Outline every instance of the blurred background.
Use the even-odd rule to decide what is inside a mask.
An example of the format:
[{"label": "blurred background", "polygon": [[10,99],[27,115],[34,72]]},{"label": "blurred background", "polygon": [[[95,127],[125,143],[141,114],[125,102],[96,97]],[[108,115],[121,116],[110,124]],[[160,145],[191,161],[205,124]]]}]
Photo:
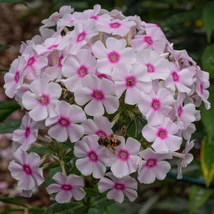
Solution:
[{"label": "blurred background", "polygon": [[[213,34],[214,26],[214,1],[204,0],[110,0],[90,0],[84,1],[80,0],[76,1],[68,0],[30,0],[21,2],[17,0],[0,1],[0,102],[0,201],[0,213],[4,214],[9,213],[26,213],[23,207],[23,203],[29,207],[28,213],[42,213],[44,209],[52,203],[44,189],[37,190],[31,199],[25,199],[20,196],[20,191],[17,187],[16,182],[11,178],[6,166],[12,158],[11,141],[11,130],[7,125],[8,121],[12,121],[12,125],[22,117],[22,113],[17,109],[17,105],[11,105],[5,110],[5,101],[10,100],[4,96],[3,83],[3,78],[4,74],[8,69],[11,63],[19,54],[19,49],[22,41],[30,40],[34,35],[39,34],[39,28],[42,20],[49,17],[53,12],[58,11],[62,5],[71,5],[77,11],[82,11],[86,9],[91,9],[96,4],[100,4],[102,8],[109,10],[118,9],[122,11],[126,16],[131,15],[139,15],[143,21],[158,24],[163,30],[168,40],[174,44],[174,49],[180,50],[185,48],[190,56],[205,70],[209,72],[211,78],[210,97],[209,101],[214,105],[214,88],[212,84],[214,76],[214,38]],[[150,185],[139,185],[139,198],[133,203],[125,203],[122,205],[113,205],[109,207],[109,213],[120,214],[120,213],[153,214],[193,213],[200,214],[210,214],[214,213],[214,183],[212,182],[214,173],[214,109],[207,111],[202,106],[202,121],[196,124],[197,130],[191,139],[196,139],[195,147],[193,148],[194,160],[184,171],[184,177],[180,180],[176,180],[176,163],[172,163],[172,169],[164,181],[157,181]],[[15,197],[17,199],[6,200]]]}]

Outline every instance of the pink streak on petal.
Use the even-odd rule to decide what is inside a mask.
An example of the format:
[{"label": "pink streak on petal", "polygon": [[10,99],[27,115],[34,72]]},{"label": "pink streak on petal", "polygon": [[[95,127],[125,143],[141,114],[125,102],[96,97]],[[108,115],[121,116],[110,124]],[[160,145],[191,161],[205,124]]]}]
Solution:
[{"label": "pink streak on petal", "polygon": [[152,109],[156,111],[160,109],[161,107],[161,103],[159,99],[153,98],[155,99],[152,99],[151,105]]},{"label": "pink streak on petal", "polygon": [[133,76],[130,76],[126,77],[126,87],[128,88],[132,88],[136,86],[137,82],[137,81],[136,77],[132,75]]},{"label": "pink streak on petal", "polygon": [[117,183],[117,181],[114,185],[114,188],[117,190],[121,190],[121,191],[125,190],[125,185],[121,183]]},{"label": "pink streak on petal", "polygon": [[77,42],[81,42],[85,39],[86,35],[86,32],[84,31],[79,34],[78,35],[76,41]]},{"label": "pink streak on petal", "polygon": [[104,99],[105,97],[104,93],[100,90],[95,90],[97,89],[93,90],[92,94],[91,95],[95,100],[99,101]]},{"label": "pink streak on petal", "polygon": [[118,52],[114,51],[113,51],[109,53],[108,54],[107,56],[110,63],[115,64],[119,62],[120,60],[120,54]]},{"label": "pink streak on petal", "polygon": [[121,26],[121,23],[117,22],[113,22],[109,24],[110,28],[115,28],[113,29],[118,28]]},{"label": "pink streak on petal", "polygon": [[152,64],[148,63],[146,64],[147,68],[147,72],[150,73],[154,73],[155,72],[155,68]]},{"label": "pink streak on petal", "polygon": [[129,152],[126,150],[121,149],[118,153],[118,158],[123,161],[127,161],[129,158]]},{"label": "pink streak on petal", "polygon": [[32,175],[32,171],[30,165],[26,164],[23,165],[23,170],[26,174],[26,175],[30,176],[28,175]]},{"label": "pink streak on petal", "polygon": [[32,66],[36,61],[35,57],[30,57],[27,62],[27,66]]},{"label": "pink streak on petal", "polygon": [[144,43],[145,41],[148,45],[152,45],[153,43],[152,37],[150,36],[144,36]]},{"label": "pink streak on petal", "polygon": [[69,184],[62,184],[61,187],[62,190],[66,191],[70,191],[74,188]]},{"label": "pink streak on petal", "polygon": [[97,162],[98,161],[98,157],[96,153],[93,151],[89,151],[91,152],[87,152],[89,153],[87,154],[89,158],[89,160],[93,162]]},{"label": "pink streak on petal", "polygon": [[14,78],[15,83],[18,83],[20,79],[20,71],[16,71]]},{"label": "pink streak on petal", "polygon": [[70,119],[66,117],[61,116],[58,121],[58,124],[62,127],[69,127],[71,123]]},{"label": "pink streak on petal", "polygon": [[157,137],[161,138],[162,140],[167,138],[168,137],[168,133],[166,129],[162,128],[159,128],[157,132]]},{"label": "pink streak on petal", "polygon": [[150,159],[147,159],[145,166],[149,168],[152,168],[156,166],[157,164],[157,159],[152,158],[148,158]]},{"label": "pink streak on petal", "polygon": [[43,94],[38,98],[39,103],[43,106],[47,106],[50,102],[50,98],[49,95]]}]

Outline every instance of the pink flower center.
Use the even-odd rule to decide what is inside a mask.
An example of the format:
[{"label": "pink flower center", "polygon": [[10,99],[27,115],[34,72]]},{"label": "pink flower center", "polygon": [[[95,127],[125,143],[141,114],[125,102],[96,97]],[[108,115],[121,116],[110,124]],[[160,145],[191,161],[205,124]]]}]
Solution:
[{"label": "pink flower center", "polygon": [[117,22],[113,22],[109,24],[110,27],[116,29],[114,28],[119,28],[121,25],[121,23]]},{"label": "pink flower center", "polygon": [[167,138],[168,137],[168,133],[166,129],[162,128],[159,128],[157,133],[157,137],[161,138],[162,140]]},{"label": "pink flower center", "polygon": [[70,119],[65,117],[61,116],[59,120],[58,119],[58,124],[62,127],[69,127],[70,125]]},{"label": "pink flower center", "polygon": [[151,168],[156,166],[157,164],[157,159],[151,159],[153,158],[149,159],[146,161],[146,167]]},{"label": "pink flower center", "polygon": [[102,130],[98,130],[94,133],[97,135],[101,138],[105,138],[109,135],[105,134],[107,133]]},{"label": "pink flower center", "polygon": [[70,185],[68,184],[62,184],[61,187],[62,190],[66,191],[70,191],[74,188]]},{"label": "pink flower center", "polygon": [[27,66],[32,66],[35,62],[36,61],[35,57],[31,57],[28,59]]},{"label": "pink flower center", "polygon": [[110,62],[111,63],[115,64],[119,62],[120,58],[120,54],[118,52],[114,51],[113,51],[109,53],[108,54],[108,58]]},{"label": "pink flower center", "polygon": [[44,94],[41,94],[43,95],[39,97],[38,100],[41,105],[46,106],[50,103],[50,99],[48,95]]},{"label": "pink flower center", "polygon": [[179,106],[178,111],[177,109],[178,113],[178,117],[182,117],[181,116],[183,112],[183,110],[182,106]]},{"label": "pink flower center", "polygon": [[115,182],[114,187],[116,190],[121,190],[121,191],[125,190],[125,185],[120,183],[116,183]]},{"label": "pink flower center", "polygon": [[148,63],[146,64],[147,68],[147,72],[150,73],[154,73],[155,72],[155,68],[152,64]]},{"label": "pink flower center", "polygon": [[58,60],[58,67],[62,67],[62,61],[64,57],[65,56],[61,55]]},{"label": "pink flower center", "polygon": [[173,73],[171,74],[174,82],[179,82],[179,74],[178,76],[177,72],[173,71],[175,72],[171,72]]},{"label": "pink flower center", "polygon": [[31,175],[32,173],[31,167],[27,164],[24,164],[23,166],[23,170],[27,175]]},{"label": "pink flower center", "polygon": [[93,90],[92,94],[91,95],[95,100],[99,101],[104,99],[105,98],[104,93],[100,90]]},{"label": "pink flower center", "polygon": [[98,74],[97,77],[101,79],[104,78],[108,79],[107,75],[105,74]]},{"label": "pink flower center", "polygon": [[17,84],[19,82],[20,78],[20,73],[19,75],[20,71],[16,71],[14,78],[14,80]]},{"label": "pink flower center", "polygon": [[46,49],[50,50],[58,47],[58,44],[54,44],[50,46]]},{"label": "pink flower center", "polygon": [[97,162],[98,161],[98,157],[96,153],[94,151],[90,151],[88,154],[89,160],[93,162]]},{"label": "pink flower center", "polygon": [[96,20],[98,20],[98,16],[92,16],[89,18]]},{"label": "pink flower center", "polygon": [[145,41],[148,45],[152,45],[153,43],[152,37],[148,36],[144,36],[144,43]]},{"label": "pink flower center", "polygon": [[152,109],[156,111],[160,109],[161,105],[161,103],[159,99],[154,98],[153,100],[152,98],[151,107],[154,108]]},{"label": "pink flower center", "polygon": [[127,88],[131,88],[135,86],[137,82],[136,78],[134,76],[130,76],[126,78],[126,86]]},{"label": "pink flower center", "polygon": [[31,131],[30,127],[26,127],[25,133],[25,137],[28,138],[31,132]]},{"label": "pink flower center", "polygon": [[84,30],[82,33],[78,34],[76,41],[76,42],[80,42],[84,40],[86,36],[86,32]]},{"label": "pink flower center", "polygon": [[129,154],[127,150],[120,150],[118,153],[118,158],[122,160],[123,161],[127,161],[129,158]]},{"label": "pink flower center", "polygon": [[82,78],[88,74],[88,68],[85,66],[83,65],[79,67],[77,71],[79,77]]},{"label": "pink flower center", "polygon": [[203,84],[201,82],[200,87],[200,91],[203,96],[204,91],[203,93]]}]

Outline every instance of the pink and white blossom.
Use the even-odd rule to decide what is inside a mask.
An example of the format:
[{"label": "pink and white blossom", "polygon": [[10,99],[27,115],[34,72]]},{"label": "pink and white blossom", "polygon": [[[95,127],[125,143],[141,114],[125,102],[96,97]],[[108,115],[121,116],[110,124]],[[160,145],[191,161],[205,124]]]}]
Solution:
[{"label": "pink and white blossom", "polygon": [[72,55],[67,57],[64,63],[62,70],[63,76],[67,77],[63,82],[68,90],[72,92],[73,92],[80,87],[81,87],[83,77],[84,77],[89,74],[95,74],[96,68],[96,62],[94,58],[88,50],[84,49],[82,50],[81,50],[74,56]]},{"label": "pink and white blossom", "polygon": [[55,115],[46,119],[45,124],[47,126],[51,126],[48,131],[49,136],[55,139],[60,142],[64,142],[68,139],[68,137],[71,142],[75,142],[79,140],[83,135],[84,133],[84,128],[79,124],[84,121],[85,121],[86,117],[86,116],[83,110],[79,106],[75,105],[71,105],[68,103],[64,101],[59,101],[56,103],[55,110]]},{"label": "pink and white blossom", "polygon": [[109,114],[111,114],[115,112],[118,108],[119,107],[119,103],[118,99],[115,95],[115,88],[113,82],[104,78],[100,80],[97,76],[93,75],[86,75],[82,80],[82,87],[77,90],[76,90],[74,94],[76,103],[81,106],[86,104],[85,108],[84,106],[84,110],[88,115],[95,116],[99,116],[103,115],[105,111]]},{"label": "pink and white blossom", "polygon": [[27,79],[32,80],[36,79],[37,78],[41,77],[42,73],[42,69],[43,69],[47,66],[48,62],[48,61],[47,57],[42,56],[38,55],[34,49],[34,46],[27,46],[24,51],[22,55],[24,58],[26,62],[26,65],[24,70],[26,74]]},{"label": "pink and white blossom", "polygon": [[25,63],[26,63],[23,57],[20,56],[18,59],[14,60],[12,64],[11,65],[9,72],[5,74],[4,78],[5,84],[4,83],[5,93],[8,97],[13,98],[16,93],[18,89],[22,87],[24,76],[25,73],[24,72]]},{"label": "pink and white blossom", "polygon": [[40,163],[40,158],[38,154],[34,153],[29,153],[29,154],[21,149],[18,149],[14,154],[14,160],[9,163],[8,169],[10,170],[12,177],[19,181],[18,186],[23,190],[31,191],[32,190],[43,183],[44,181],[43,173],[41,168],[39,167]]},{"label": "pink and white blossom", "polygon": [[57,25],[58,20],[66,14],[72,13],[74,10],[75,9],[71,8],[71,6],[62,6],[59,11],[60,12],[56,12],[52,14],[49,18],[42,21],[42,23],[45,24],[41,27],[51,27]]},{"label": "pink and white blossom", "polygon": [[138,32],[140,33],[134,37],[131,41],[131,47],[135,48],[137,51],[141,51],[146,49],[150,49],[156,51],[160,54],[161,54],[164,52],[167,42],[167,40],[163,37],[163,33],[161,32],[160,31],[158,27],[148,28],[147,26],[146,33],[147,34],[142,34],[142,32]]},{"label": "pink and white blossom", "polygon": [[29,146],[37,140],[38,131],[39,127],[38,123],[32,120],[30,116],[27,114],[23,117],[21,127],[21,129],[18,129],[13,132],[13,135],[12,140],[18,143],[19,145],[19,149],[21,149],[25,151],[29,148]]},{"label": "pink and white blossom", "polygon": [[84,190],[83,189],[84,183],[83,178],[74,174],[70,174],[67,176],[60,172],[58,172],[53,176],[53,180],[57,183],[51,184],[46,188],[46,189],[49,194],[56,194],[55,199],[58,203],[66,203],[70,202],[72,198],[73,198],[78,201],[83,199],[84,198],[86,194]]},{"label": "pink and white blossom", "polygon": [[98,21],[97,28],[99,31],[114,35],[118,35],[123,37],[124,36],[132,29],[130,28],[136,25],[136,23],[127,19],[119,20],[121,19],[116,19],[112,20],[108,19],[103,19]]},{"label": "pink and white blossom", "polygon": [[125,103],[133,105],[134,104],[138,103],[141,97],[140,94],[142,92],[148,93],[151,92],[152,88],[152,83],[150,79],[147,74],[145,67],[143,67],[139,64],[136,64],[129,68],[125,66],[121,66],[121,68],[117,68],[113,69],[112,78],[115,82],[116,94],[119,98],[125,90],[126,91],[125,96]]},{"label": "pink and white blossom", "polygon": [[40,121],[46,119],[49,115],[50,117],[54,114],[55,110],[55,104],[59,98],[62,90],[59,84],[51,82],[46,81],[48,80],[42,79],[35,79],[30,85],[30,91],[25,92],[22,99],[23,106],[28,110],[30,110],[29,114],[31,118],[35,121]]},{"label": "pink and white blossom", "polygon": [[94,117],[92,121],[92,119],[88,119],[84,121],[83,121],[82,125],[84,129],[84,133],[87,134],[95,134],[101,138],[105,138],[113,133],[111,127],[112,129],[112,124],[110,122],[107,117],[99,116],[98,117]]},{"label": "pink and white blossom", "polygon": [[115,147],[115,149],[114,153],[109,152],[110,159],[108,164],[111,168],[113,175],[119,178],[121,178],[130,174],[134,172],[138,169],[140,161],[140,157],[138,156],[140,147],[141,145],[138,141],[130,137],[128,138],[126,142],[125,141],[124,137],[120,136],[121,137],[118,137],[121,142],[121,144],[119,146]]},{"label": "pink and white blossom", "polygon": [[98,186],[99,192],[104,193],[102,192],[108,191],[107,196],[108,199],[112,199],[120,203],[122,203],[124,200],[124,194],[131,202],[134,201],[137,197],[137,181],[133,178],[129,176],[123,177],[124,178],[119,178],[115,177],[112,173],[106,173],[105,177],[101,178],[99,182],[98,181]]},{"label": "pink and white blossom", "polygon": [[153,89],[150,93],[146,94],[147,93],[141,93],[140,101],[138,103],[138,107],[140,111],[146,118],[148,122],[151,126],[156,126],[161,124],[172,108],[172,106],[171,106],[174,102],[173,94],[171,92],[164,88],[160,88],[156,93]]},{"label": "pink and white blossom", "polygon": [[163,160],[167,159],[171,159],[172,157],[172,155],[168,154],[159,154],[153,151],[153,150],[149,148],[147,149],[142,151],[138,154],[144,159],[141,162],[140,168],[138,170],[138,179],[140,182],[141,183],[149,184],[154,182],[156,178],[160,180],[162,180],[164,179],[171,168],[170,164],[166,161]]},{"label": "pink and white blossom", "polygon": [[185,95],[183,94],[179,94],[177,101],[174,103],[175,109],[175,114],[177,118],[177,120],[176,122],[180,129],[185,130],[189,127],[192,122],[196,121],[195,113],[196,113],[195,105],[192,103],[186,103],[184,106],[183,104],[185,97]]},{"label": "pink and white blossom", "polygon": [[184,92],[188,94],[190,93],[192,84],[194,83],[195,79],[194,77],[195,73],[189,69],[187,68],[182,69],[176,68],[175,64],[171,63],[170,64],[170,69],[171,73],[168,78],[164,81],[165,86],[173,91],[178,90],[178,92]]},{"label": "pink and white blossom", "polygon": [[127,66],[132,64],[136,62],[135,55],[135,50],[129,47],[126,47],[126,40],[124,39],[118,39],[110,37],[106,40],[106,48],[104,45],[101,41],[98,41],[94,43],[92,47],[92,51],[95,56],[97,59],[97,70],[101,73],[111,75],[113,68],[120,68],[121,65],[125,65]]},{"label": "pink and white blossom", "polygon": [[145,125],[142,130],[142,133],[145,138],[148,142],[153,142],[152,146],[155,151],[159,153],[166,153],[176,151],[179,149],[182,142],[182,138],[176,135],[179,129],[177,125],[171,120],[170,120],[167,116],[160,126],[152,126],[149,124]]},{"label": "pink and white blossom", "polygon": [[143,65],[147,67],[147,71],[148,75],[151,79],[152,80],[160,79],[162,80],[166,80],[170,73],[169,67],[170,65],[169,61],[163,57],[161,57],[158,53],[154,51],[149,49],[145,49],[144,51],[139,51],[137,54],[137,61]]},{"label": "pink and white blossom", "polygon": [[74,154],[77,158],[76,162],[76,166],[80,171],[83,175],[87,176],[91,174],[92,174],[94,178],[101,178],[104,176],[109,158],[106,152],[106,148],[99,145],[98,141],[99,137],[96,135],[90,135],[83,137],[83,139],[75,143],[74,150]]},{"label": "pink and white blossom", "polygon": [[185,148],[182,152],[181,154],[180,161],[179,159],[177,163],[178,165],[178,170],[177,179],[181,179],[182,177],[182,168],[186,168],[188,164],[190,164],[191,163],[193,159],[193,155],[190,153],[189,152],[194,146],[194,140],[190,141],[188,140],[186,143]]},{"label": "pink and white blossom", "polygon": [[75,54],[95,36],[98,35],[98,32],[95,26],[94,20],[90,19],[91,20],[84,20],[86,21],[76,23],[76,24],[73,31],[69,34],[68,33],[68,37],[69,41],[72,41],[72,45],[71,50],[72,54]]}]

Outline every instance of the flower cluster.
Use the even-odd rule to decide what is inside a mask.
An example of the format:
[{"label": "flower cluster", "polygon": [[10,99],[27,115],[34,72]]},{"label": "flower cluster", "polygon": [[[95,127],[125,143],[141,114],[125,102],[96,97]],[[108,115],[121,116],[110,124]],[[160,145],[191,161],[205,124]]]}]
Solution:
[{"label": "flower cluster", "polygon": [[[137,179],[140,183],[149,184],[157,179],[163,180],[171,167],[169,160],[173,158],[179,158],[178,165],[178,177],[182,178],[182,168],[191,162],[193,157],[188,151],[194,146],[194,142],[190,140],[195,128],[194,122],[200,120],[200,112],[197,108],[204,102],[206,109],[210,107],[208,100],[209,75],[198,66],[185,50],[178,51],[173,48],[158,25],[144,22],[137,16],[125,17],[119,10],[108,11],[101,9],[100,5],[95,5],[93,9],[76,12],[69,6],[65,6],[45,20],[40,30],[41,35],[37,35],[33,39],[22,44],[20,51],[21,55],[12,63],[9,73],[5,74],[5,92],[7,96],[16,100],[26,112],[20,128],[13,133],[14,149],[14,159],[9,166],[12,176],[19,181],[18,185],[23,189],[23,194],[29,197],[34,188],[44,183],[43,170],[54,162],[59,164],[62,170],[53,176],[54,182],[47,187],[48,194],[55,194],[55,200],[60,203],[68,202],[73,198],[78,201],[85,197],[84,176],[91,176],[100,193],[108,191],[107,198],[122,203],[125,195],[131,202],[137,198]],[[38,146],[50,149],[42,158],[31,149]],[[185,146],[184,152],[179,151]]]}]

